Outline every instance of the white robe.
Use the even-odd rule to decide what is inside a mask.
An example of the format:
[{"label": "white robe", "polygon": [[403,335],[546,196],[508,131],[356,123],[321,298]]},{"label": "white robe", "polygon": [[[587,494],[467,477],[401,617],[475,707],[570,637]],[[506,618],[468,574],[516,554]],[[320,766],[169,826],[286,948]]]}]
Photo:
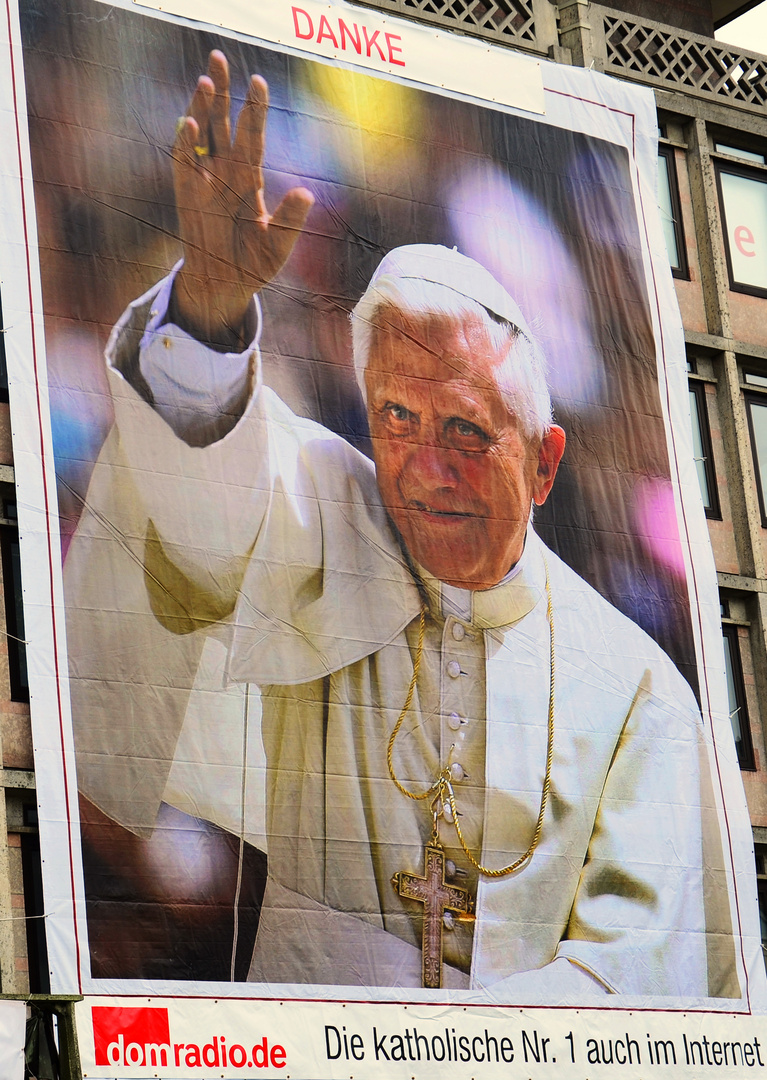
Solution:
[{"label": "white robe", "polygon": [[[520,992],[519,974],[568,960],[604,989],[633,995],[738,996],[721,850],[700,715],[689,686],[662,650],[546,548],[531,529],[517,572],[494,589],[471,594],[471,611],[452,615],[441,584],[409,568],[381,505],[372,463],[338,436],[294,414],[258,379],[246,413],[224,437],[201,447],[182,442],[147,400],[136,355],[154,293],[131,306],[109,343],[115,424],[97,464],[66,568],[69,648],[79,785],[86,796],[129,829],[151,829],[170,772],[192,682],[206,639],[216,636],[226,649],[230,683],[261,687],[266,758],[269,879],[250,978],[263,982],[419,986],[419,915],[396,895],[389,881],[396,870],[422,871],[422,851],[432,823],[425,804],[404,799],[388,776],[385,750],[411,680],[421,598],[430,608],[423,680],[396,747],[395,765],[412,789],[427,787],[451,752],[476,763],[465,793],[468,829],[486,866],[505,866],[527,848],[535,825],[545,773],[550,664],[544,566],[549,563],[555,636],[556,713],[551,793],[539,846],[531,862],[511,877],[479,879],[469,961],[446,967],[446,984],[485,989],[498,1001]],[[179,334],[144,340],[146,349],[172,349]],[[446,823],[440,831],[451,858],[462,858]],[[455,720],[470,712],[457,751]]]}]

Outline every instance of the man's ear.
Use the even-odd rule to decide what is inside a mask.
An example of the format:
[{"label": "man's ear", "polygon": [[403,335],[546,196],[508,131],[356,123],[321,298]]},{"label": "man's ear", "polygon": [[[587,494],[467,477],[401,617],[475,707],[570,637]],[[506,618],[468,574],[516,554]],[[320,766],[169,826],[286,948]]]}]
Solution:
[{"label": "man's ear", "polygon": [[553,425],[543,438],[538,453],[538,465],[533,487],[533,502],[540,507],[545,502],[553,485],[557,470],[565,449],[566,437],[564,430],[557,425]]}]

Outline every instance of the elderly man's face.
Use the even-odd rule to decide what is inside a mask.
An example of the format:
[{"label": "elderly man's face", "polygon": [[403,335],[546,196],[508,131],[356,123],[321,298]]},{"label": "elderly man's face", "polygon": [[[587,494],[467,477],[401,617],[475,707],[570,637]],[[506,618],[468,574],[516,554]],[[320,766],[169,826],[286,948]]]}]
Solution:
[{"label": "elderly man's face", "polygon": [[389,308],[381,321],[387,328],[375,332],[366,377],[369,417],[379,488],[385,505],[413,557],[434,576],[448,584],[471,589],[488,588],[502,579],[521,555],[531,502],[541,505],[548,496],[564,447],[564,431],[556,426],[543,440],[527,439],[503,401],[495,376],[508,347],[496,348],[479,316],[461,322],[435,316],[412,320]]}]

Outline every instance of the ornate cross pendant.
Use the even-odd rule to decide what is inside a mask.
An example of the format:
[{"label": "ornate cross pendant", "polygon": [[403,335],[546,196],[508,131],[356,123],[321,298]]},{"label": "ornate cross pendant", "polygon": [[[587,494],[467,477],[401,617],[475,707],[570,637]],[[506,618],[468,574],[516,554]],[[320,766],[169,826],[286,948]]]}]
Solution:
[{"label": "ornate cross pendant", "polygon": [[469,895],[467,890],[447,884],[444,877],[445,857],[441,847],[430,844],[425,847],[425,876],[421,877],[400,870],[391,879],[400,896],[418,901],[424,904],[422,940],[422,985],[427,988],[440,988],[442,980],[442,951],[443,917],[446,910],[467,914],[470,910]]}]

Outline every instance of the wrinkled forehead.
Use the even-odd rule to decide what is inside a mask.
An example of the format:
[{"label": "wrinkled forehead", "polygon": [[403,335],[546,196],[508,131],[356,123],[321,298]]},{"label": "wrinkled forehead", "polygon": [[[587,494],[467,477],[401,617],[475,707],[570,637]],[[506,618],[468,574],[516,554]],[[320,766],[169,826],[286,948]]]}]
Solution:
[{"label": "wrinkled forehead", "polygon": [[439,382],[458,380],[497,390],[499,369],[507,358],[513,333],[492,322],[489,316],[472,312],[456,315],[422,313],[418,315],[404,312],[390,304],[379,309],[371,329],[371,344],[367,368],[369,379],[385,374]]},{"label": "wrinkled forehead", "polygon": [[388,305],[378,309],[372,326],[371,347],[367,363],[368,370],[417,376],[423,373],[436,374],[436,370],[444,368],[444,379],[459,371],[463,376],[482,375],[506,360],[513,334],[480,313],[469,312],[454,315],[441,313],[410,313]]}]

